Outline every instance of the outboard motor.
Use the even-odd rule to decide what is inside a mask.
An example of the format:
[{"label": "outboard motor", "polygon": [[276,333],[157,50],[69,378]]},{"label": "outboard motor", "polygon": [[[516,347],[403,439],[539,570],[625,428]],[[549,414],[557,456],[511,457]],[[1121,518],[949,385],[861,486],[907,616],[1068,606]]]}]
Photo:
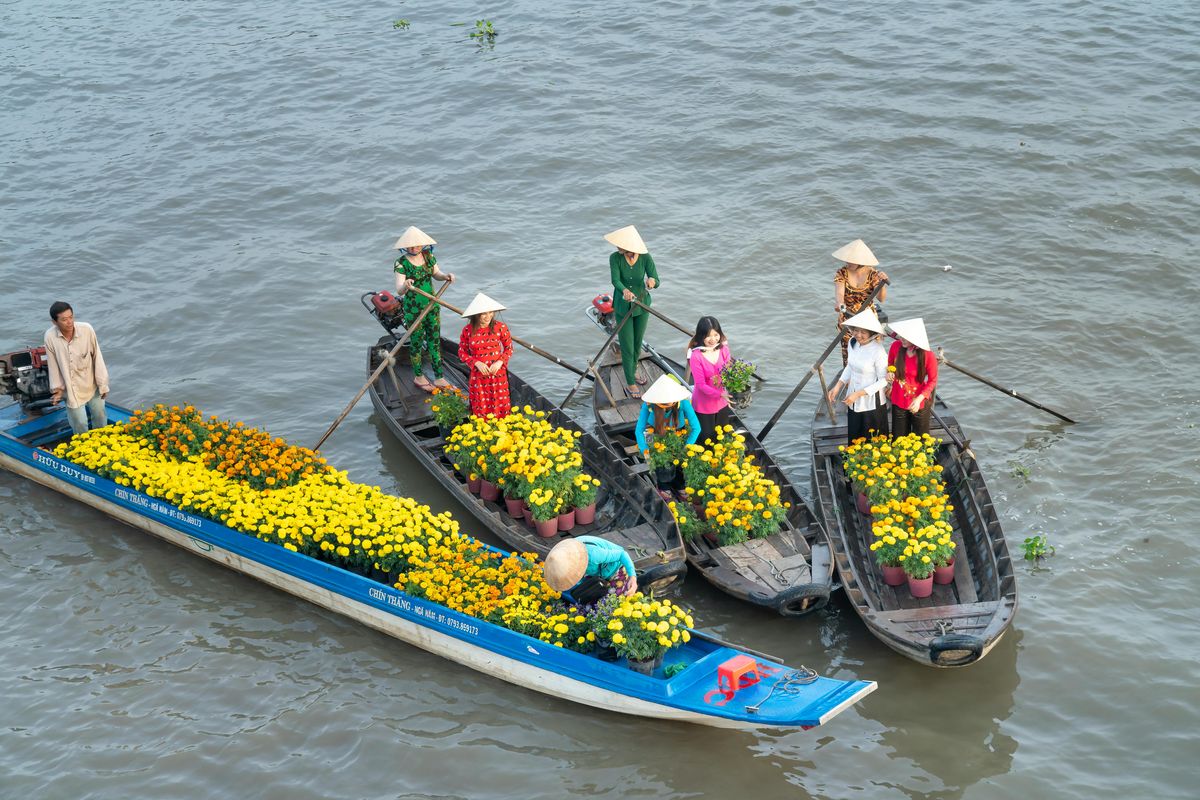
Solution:
[{"label": "outboard motor", "polygon": [[591,307],[587,309],[588,316],[600,327],[608,333],[611,334],[615,328],[615,317],[613,311],[613,297],[609,294],[600,294],[593,299]]},{"label": "outboard motor", "polygon": [[404,329],[401,300],[389,291],[363,293],[360,299],[367,311],[393,336],[399,336]]},{"label": "outboard motor", "polygon": [[36,347],[0,355],[0,391],[11,396],[17,400],[26,414],[32,416],[45,414],[50,410],[53,404],[49,381],[49,373],[45,347]]}]

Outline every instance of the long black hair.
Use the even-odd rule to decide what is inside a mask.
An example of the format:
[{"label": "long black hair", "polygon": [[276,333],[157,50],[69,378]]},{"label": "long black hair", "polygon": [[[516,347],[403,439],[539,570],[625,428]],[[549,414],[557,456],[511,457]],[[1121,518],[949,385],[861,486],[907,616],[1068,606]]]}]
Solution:
[{"label": "long black hair", "polygon": [[695,332],[688,345],[689,350],[703,345],[705,340],[711,332],[716,331],[721,337],[723,343],[726,338],[717,319],[711,316],[702,316],[697,323]]}]

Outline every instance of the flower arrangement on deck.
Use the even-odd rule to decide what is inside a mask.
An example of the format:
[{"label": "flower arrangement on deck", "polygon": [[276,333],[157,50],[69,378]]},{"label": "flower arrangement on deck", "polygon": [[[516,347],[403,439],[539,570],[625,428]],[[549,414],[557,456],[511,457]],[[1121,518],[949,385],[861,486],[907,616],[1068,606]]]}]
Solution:
[{"label": "flower arrangement on deck", "polygon": [[577,445],[581,432],[551,425],[544,412],[527,405],[522,408],[514,407],[513,413],[501,419],[472,417],[456,427],[449,438],[446,450],[456,467],[465,477],[480,476],[502,487],[506,497],[527,500],[532,511],[536,504],[547,510],[553,506],[563,511],[593,503],[600,482],[583,471],[583,459]]},{"label": "flower arrangement on deck", "polygon": [[693,624],[692,616],[682,607],[674,604],[669,600],[650,598],[638,593],[631,596],[610,595],[597,605],[592,618],[593,632],[601,642],[611,644],[618,654],[632,661],[646,661],[660,656],[670,649],[690,641],[689,629]]},{"label": "flower arrangement on deck", "polygon": [[430,409],[438,426],[443,429],[448,430],[452,429],[469,417],[470,410],[468,397],[458,387],[434,387],[431,397],[427,398],[425,402],[430,405]]},{"label": "flower arrangement on deck", "polygon": [[379,487],[350,482],[346,473],[329,467],[318,454],[248,426],[204,417],[191,406],[156,407],[135,413],[127,423],[94,429],[56,447],[55,455],[116,482],[242,533],[389,584],[416,597],[427,599],[459,612],[534,636],[547,643],[586,652],[594,646],[594,638],[580,643],[578,623],[564,624],[563,615],[569,613],[560,595],[545,583],[535,553],[497,553],[461,531],[449,512],[436,513],[412,499],[386,495]]},{"label": "flower arrangement on deck", "polygon": [[732,425],[718,427],[708,447],[693,444],[687,447],[686,459],[682,463],[687,494],[694,502],[691,510],[680,504],[672,504],[672,510],[683,534],[690,538],[699,533],[713,533],[719,546],[741,543],[751,538],[765,538],[777,532],[785,519],[790,503],[782,501],[780,488],[775,482],[766,477],[751,455],[745,452],[745,436],[734,433]]},{"label": "flower arrangement on deck", "polygon": [[873,540],[870,547],[880,567],[903,567],[905,573],[916,579],[927,579],[936,567],[948,565],[954,558],[953,528],[947,515],[954,510],[940,478],[943,469],[936,461],[936,451],[940,441],[926,434],[909,434],[895,439],[880,436],[870,440],[862,439],[842,448],[845,472],[856,488],[870,498]]}]

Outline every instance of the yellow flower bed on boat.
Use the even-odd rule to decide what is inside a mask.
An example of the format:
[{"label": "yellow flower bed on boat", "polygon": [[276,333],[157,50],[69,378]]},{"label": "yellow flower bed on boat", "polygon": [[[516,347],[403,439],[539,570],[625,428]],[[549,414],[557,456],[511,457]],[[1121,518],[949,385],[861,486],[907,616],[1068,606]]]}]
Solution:
[{"label": "yellow flower bed on boat", "polygon": [[927,577],[936,565],[944,565],[953,559],[955,546],[948,514],[954,510],[940,478],[943,469],[935,460],[940,441],[927,434],[909,434],[895,439],[881,436],[870,440],[860,439],[842,448],[845,472],[859,490],[867,494],[871,502],[873,542],[869,546],[881,566],[903,566],[908,574],[918,578]]},{"label": "yellow flower bed on boat", "polygon": [[[138,436],[147,418],[142,413],[125,425],[113,425],[77,436],[55,449],[55,454],[113,481],[255,537],[368,576],[386,577],[399,589],[463,613],[533,635],[560,647],[574,642],[558,632],[561,611],[560,595],[545,584],[536,554],[498,554],[462,532],[450,513],[435,513],[412,499],[389,496],[376,487],[351,482],[345,473],[321,465],[306,472],[302,466],[293,484],[277,489],[257,489],[235,469],[234,476],[208,465],[203,451],[173,453],[156,438]],[[256,430],[238,425],[246,441],[259,441]]]}]

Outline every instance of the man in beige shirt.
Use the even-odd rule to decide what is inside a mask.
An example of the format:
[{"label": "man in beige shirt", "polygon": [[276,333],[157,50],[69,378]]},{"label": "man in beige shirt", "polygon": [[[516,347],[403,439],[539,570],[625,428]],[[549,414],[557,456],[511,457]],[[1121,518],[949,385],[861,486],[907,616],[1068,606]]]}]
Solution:
[{"label": "man in beige shirt", "polygon": [[89,414],[92,429],[108,425],[104,400],[109,391],[107,370],[93,327],[87,323],[75,321],[72,307],[67,303],[58,300],[50,307],[50,315],[55,325],[45,332],[44,341],[47,354],[50,387],[54,403],[65,397],[68,420],[75,435],[89,430]]}]

